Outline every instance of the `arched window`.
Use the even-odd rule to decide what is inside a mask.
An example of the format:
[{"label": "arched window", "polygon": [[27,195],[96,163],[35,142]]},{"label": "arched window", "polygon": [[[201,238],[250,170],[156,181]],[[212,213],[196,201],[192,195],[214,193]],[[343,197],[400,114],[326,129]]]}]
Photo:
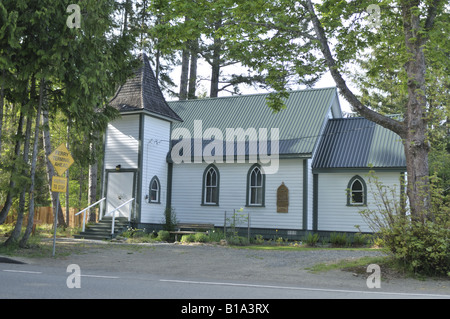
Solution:
[{"label": "arched window", "polygon": [[157,176],[154,176],[151,181],[150,183],[149,190],[149,203],[160,203],[160,182]]},{"label": "arched window", "polygon": [[363,206],[367,204],[367,190],[365,182],[360,176],[355,176],[349,181],[348,186],[348,188],[347,205],[352,206]]},{"label": "arched window", "polygon": [[215,165],[211,164],[205,170],[203,176],[203,184],[202,205],[219,205],[219,171]]},{"label": "arched window", "polygon": [[255,163],[249,170],[247,177],[247,206],[264,206],[265,181],[265,175],[263,174],[259,165]]}]

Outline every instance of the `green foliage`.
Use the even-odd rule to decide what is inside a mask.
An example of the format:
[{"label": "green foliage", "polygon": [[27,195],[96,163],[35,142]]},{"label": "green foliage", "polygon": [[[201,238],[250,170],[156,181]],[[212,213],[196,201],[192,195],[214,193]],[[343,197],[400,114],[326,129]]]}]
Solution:
[{"label": "green foliage", "polygon": [[[375,176],[371,176],[371,183],[376,185],[375,199],[378,204],[376,209],[360,211],[361,213],[378,237],[382,240],[383,246],[404,268],[415,273],[430,275],[446,275],[450,270],[450,208],[442,190],[436,187],[436,183],[432,183],[431,194],[432,201],[431,218],[412,218],[395,197],[391,197],[392,190],[382,185]],[[431,212],[427,212],[428,217]]]},{"label": "green foliage", "polygon": [[182,243],[190,243],[195,242],[195,234],[185,234],[187,235],[183,235],[180,241]]},{"label": "green foliage", "polygon": [[219,241],[225,238],[223,231],[219,229],[212,229],[214,230],[210,230],[209,234],[209,238],[210,242],[221,242]]},{"label": "green foliage", "polygon": [[428,275],[444,275],[450,272],[450,234],[449,221],[447,216],[447,220],[439,219],[435,222],[427,221],[423,223],[418,221],[413,222],[403,218],[400,218],[396,221],[391,229],[383,229],[381,232],[385,246],[405,268],[413,272]]},{"label": "green foliage", "polygon": [[249,244],[248,240],[246,237],[238,236],[237,235],[235,236],[227,237],[227,243],[230,245],[242,246],[247,245]]},{"label": "green foliage", "polygon": [[163,223],[163,229],[167,231],[173,231],[178,222],[176,216],[175,210],[174,209],[170,207],[166,207],[166,208],[164,212],[164,219],[162,223]]},{"label": "green foliage", "polygon": [[311,246],[316,246],[320,238],[319,234],[318,233],[314,233],[308,232],[307,235],[305,235],[304,239],[303,239],[306,244],[306,245]]},{"label": "green foliage", "polygon": [[254,239],[253,238],[253,243],[258,244],[262,244],[264,243],[264,239],[262,235],[256,235]]},{"label": "green foliage", "polygon": [[203,233],[196,233],[194,236],[194,241],[196,242],[205,243],[209,241],[209,236],[207,234]]},{"label": "green foliage", "polygon": [[158,240],[167,242],[168,241],[170,240],[170,235],[169,231],[165,230],[160,230],[158,233]]},{"label": "green foliage", "polygon": [[348,238],[346,233],[338,233],[334,232],[330,234],[330,243],[334,246],[340,247],[345,246],[346,246],[350,243],[349,238]]}]

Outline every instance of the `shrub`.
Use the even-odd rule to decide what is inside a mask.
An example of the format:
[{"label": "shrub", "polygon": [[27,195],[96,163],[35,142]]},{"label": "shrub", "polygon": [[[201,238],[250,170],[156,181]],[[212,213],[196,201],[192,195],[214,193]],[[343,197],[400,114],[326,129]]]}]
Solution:
[{"label": "shrub", "polygon": [[160,230],[158,233],[158,237],[157,238],[162,241],[169,241],[170,239],[170,235],[169,231],[164,230]]},{"label": "shrub", "polygon": [[431,177],[431,184],[430,193],[432,206],[430,210],[413,217],[409,215],[405,207],[395,194],[395,190],[384,186],[375,178],[372,182],[375,186],[374,196],[376,200],[377,209],[373,210],[366,209],[361,213],[372,229],[382,241],[383,245],[393,256],[395,260],[407,270],[426,275],[450,275],[450,209],[445,193],[437,188],[435,178]]},{"label": "shrub", "polygon": [[248,239],[244,237],[240,236],[230,236],[227,240],[228,244],[233,245],[241,246],[248,245]]},{"label": "shrub", "polygon": [[214,229],[209,232],[209,241],[214,242],[221,242],[219,241],[225,238],[223,231],[222,231],[218,229]]},{"label": "shrub", "polygon": [[186,234],[188,235],[183,235],[180,241],[182,243],[190,243],[195,241],[195,237],[194,234]]},{"label": "shrub", "polygon": [[197,242],[204,243],[209,241],[209,236],[204,233],[198,233],[194,234],[194,241]]},{"label": "shrub", "polygon": [[442,226],[441,222],[434,222],[430,221],[422,222],[413,222],[406,220],[394,224],[391,229],[383,229],[381,232],[386,247],[404,267],[413,272],[430,275],[439,275],[450,274],[450,229]]}]

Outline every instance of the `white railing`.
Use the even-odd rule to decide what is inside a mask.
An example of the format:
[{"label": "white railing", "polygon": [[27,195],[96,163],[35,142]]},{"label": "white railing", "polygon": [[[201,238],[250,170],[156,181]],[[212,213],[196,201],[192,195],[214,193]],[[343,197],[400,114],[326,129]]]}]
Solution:
[{"label": "white railing", "polygon": [[[114,233],[115,217],[115,213],[116,211],[134,200],[134,198],[131,199],[123,203],[111,211],[107,213],[107,215],[112,214],[112,220],[111,235],[115,234]],[[128,221],[132,220],[131,219],[131,206],[130,209],[130,214],[128,216]]]},{"label": "white railing", "polygon": [[[106,199],[107,198],[103,198],[101,199],[95,203],[91,205],[77,213],[74,215],[76,216],[82,213],[83,213],[83,220],[82,229],[83,233],[85,231],[86,215],[87,210],[102,202],[102,201]],[[101,213],[102,212],[98,213],[101,214]]]}]

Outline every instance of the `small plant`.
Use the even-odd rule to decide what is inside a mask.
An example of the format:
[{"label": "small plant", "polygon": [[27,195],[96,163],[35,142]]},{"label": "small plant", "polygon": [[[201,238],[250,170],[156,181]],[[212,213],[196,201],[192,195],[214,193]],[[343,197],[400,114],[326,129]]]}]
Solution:
[{"label": "small plant", "polygon": [[358,246],[363,246],[367,245],[370,240],[371,236],[368,234],[356,233],[353,237],[353,245]]},{"label": "small plant", "polygon": [[223,231],[222,231],[218,229],[214,229],[209,232],[209,241],[212,242],[219,242],[223,239],[225,238]]},{"label": "small plant", "polygon": [[279,245],[283,244],[284,241],[282,237],[277,237],[275,241],[277,245]]},{"label": "small plant", "polygon": [[165,211],[164,212],[163,229],[167,231],[173,231],[178,222],[176,216],[175,210],[174,209],[170,207],[166,207]]},{"label": "small plant", "polygon": [[164,230],[160,230],[158,233],[157,239],[161,241],[166,241],[166,242],[170,240],[170,235],[169,231]]},{"label": "small plant", "polygon": [[311,234],[313,233],[308,232],[308,233],[304,238],[304,242],[309,246],[314,246],[318,243],[319,239],[319,234],[317,233]]},{"label": "small plant", "polygon": [[227,239],[228,244],[233,245],[241,246],[248,245],[248,239],[244,237],[240,236],[232,236],[228,238]]},{"label": "small plant", "polygon": [[264,243],[264,239],[262,235],[256,235],[254,240],[252,241],[256,244],[262,244]]},{"label": "small plant", "polygon": [[338,233],[334,232],[330,234],[330,243],[334,246],[340,247],[345,246],[346,246],[348,242],[346,233]]},{"label": "small plant", "polygon": [[195,241],[195,237],[194,234],[186,234],[188,235],[183,235],[180,241],[182,243],[191,243]]},{"label": "small plant", "polygon": [[142,230],[128,226],[127,225],[127,230],[122,233],[121,235],[126,238],[128,238],[139,237],[141,232],[141,234],[143,233]]},{"label": "small plant", "polygon": [[198,233],[194,234],[194,241],[197,242],[204,243],[209,241],[209,239],[208,235],[207,235],[203,233]]}]

